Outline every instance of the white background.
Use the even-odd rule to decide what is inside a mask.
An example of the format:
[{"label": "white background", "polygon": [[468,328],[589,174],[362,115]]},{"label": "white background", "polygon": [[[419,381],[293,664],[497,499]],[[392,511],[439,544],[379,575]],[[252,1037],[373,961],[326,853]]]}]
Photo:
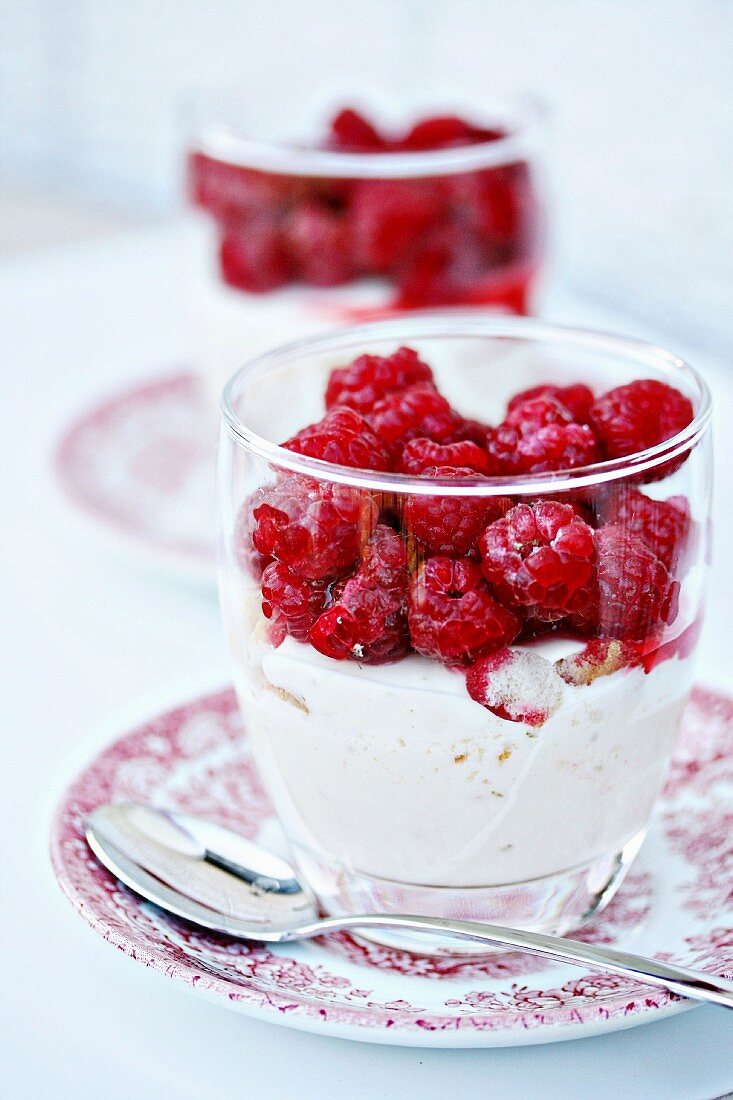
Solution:
[{"label": "white background", "polygon": [[733,576],[727,566],[733,534],[728,502],[733,456],[733,321],[733,5],[725,0],[405,0],[320,3],[168,0],[0,0],[0,239],[15,250],[0,259],[0,310],[3,335],[0,402],[2,557],[5,645],[0,665],[3,729],[0,751],[3,908],[0,929],[0,1095],[15,1098],[289,1098],[495,1096],[680,1098],[710,1100],[733,1088],[733,1021],[722,1010],[706,1009],[614,1036],[555,1046],[482,1052],[436,1052],[360,1046],[274,1028],[207,1005],[113,951],[84,926],[55,887],[47,855],[48,819],[66,783],[109,738],[165,707],[227,680],[227,665],[213,592],[138,563],[67,512],[51,480],[48,453],[69,418],[103,394],[187,360],[179,307],[181,267],[177,226],[119,230],[173,213],[180,148],[174,105],[191,84],[239,77],[258,95],[292,96],[326,72],[337,86],[384,84],[537,91],[553,108],[552,158],[562,286],[551,291],[544,311],[558,320],[584,321],[667,340],[705,369],[716,393],[718,439],[717,559],[700,664],[702,681],[732,690],[728,620],[733,606]]}]

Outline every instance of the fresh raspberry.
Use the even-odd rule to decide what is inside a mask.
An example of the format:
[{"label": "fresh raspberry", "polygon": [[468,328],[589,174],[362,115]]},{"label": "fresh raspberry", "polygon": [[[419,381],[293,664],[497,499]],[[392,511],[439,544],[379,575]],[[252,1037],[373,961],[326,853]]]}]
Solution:
[{"label": "fresh raspberry", "polygon": [[280,226],[276,221],[263,217],[223,227],[220,243],[220,265],[222,277],[228,285],[254,293],[263,293],[275,290],[291,280],[292,274],[290,262]]},{"label": "fresh raspberry", "polygon": [[302,188],[302,181],[292,176],[279,176],[218,160],[201,153],[192,153],[188,162],[188,188],[192,202],[213,212],[217,217],[227,220],[250,218],[274,217],[293,201]]},{"label": "fresh raspberry", "polygon": [[574,686],[584,686],[590,684],[600,677],[612,674],[623,668],[638,667],[642,662],[642,658],[637,649],[629,643],[618,640],[591,639],[583,650],[555,662],[555,669],[565,682]]},{"label": "fresh raspberry", "polygon": [[348,281],[353,276],[349,227],[346,217],[342,214],[314,201],[309,201],[296,206],[286,219],[284,226],[285,245],[297,277],[312,285],[328,287]]},{"label": "fresh raspberry", "polygon": [[589,427],[571,422],[549,422],[548,424],[523,436],[520,428],[513,424],[504,423],[488,431],[486,438],[487,451],[502,473],[509,476],[579,468],[600,461],[601,455],[595,436]]},{"label": "fresh raspberry", "polygon": [[387,141],[363,115],[351,108],[347,108],[340,111],[331,122],[328,147],[342,151],[355,152],[379,152],[384,151],[389,147]]},{"label": "fresh raspberry", "polygon": [[433,377],[430,367],[420,360],[417,352],[407,347],[400,347],[388,357],[366,354],[358,357],[349,366],[333,370],[330,375],[325,398],[327,410],[336,405],[347,405],[366,416],[376,403],[388,395],[402,391],[418,383],[432,383]]},{"label": "fresh raspberry", "polygon": [[469,225],[476,231],[487,246],[498,249],[504,263],[529,257],[536,246],[538,216],[537,203],[528,164],[522,160],[510,165],[503,165],[469,173],[461,173],[451,177],[453,204],[464,213]]},{"label": "fresh raspberry", "polygon": [[484,129],[473,126],[457,116],[437,116],[417,122],[400,143],[400,148],[409,151],[426,151],[443,148],[464,146],[474,144],[494,141],[504,137],[506,132],[498,128]]},{"label": "fresh raspberry", "polygon": [[[457,416],[456,425],[451,438],[451,442],[473,442],[487,454],[488,468],[487,472],[491,474],[499,473],[499,466],[485,450],[486,439],[489,429],[489,425],[480,421]],[[463,462],[459,464],[472,466],[471,462]]]},{"label": "fresh raspberry", "polygon": [[[443,494],[434,496],[410,495],[405,505],[405,518],[408,530],[434,553],[456,557],[476,552],[478,537],[490,522],[505,514],[512,502],[506,498],[451,496]],[[439,466],[428,468],[421,473],[421,477],[439,479],[483,481],[483,477],[469,468]]]},{"label": "fresh raspberry", "polygon": [[479,661],[468,671],[466,682],[470,697],[501,718],[535,727],[542,726],[559,708],[562,701],[563,688],[560,678],[550,662],[531,650],[504,649]]},{"label": "fresh raspberry", "polygon": [[517,636],[521,624],[516,616],[494,600],[482,578],[479,566],[468,560],[437,556],[428,559],[412,578],[408,616],[412,644],[419,653],[454,666],[465,665],[506,645]]},{"label": "fresh raspberry", "polygon": [[637,453],[665,441],[684,429],[694,419],[691,401],[676,389],[660,381],[650,379],[636,381],[609,391],[594,403],[590,411],[590,421],[608,458],[613,459]]},{"label": "fresh raspberry", "polygon": [[271,556],[261,554],[254,546],[253,537],[255,522],[253,514],[253,509],[258,501],[258,494],[255,493],[244,501],[236,519],[233,540],[234,557],[241,572],[259,582],[265,569],[273,560]]},{"label": "fresh raspberry", "polygon": [[325,582],[306,580],[298,576],[282,563],[273,561],[264,571],[261,582],[263,614],[270,622],[276,644],[287,634],[300,641],[305,640],[311,627],[325,608],[327,599],[327,586]]},{"label": "fresh raspberry", "polygon": [[567,410],[574,421],[581,424],[588,424],[590,409],[595,400],[593,393],[588,386],[581,384],[576,384],[565,387],[549,384],[544,384],[530,388],[515,395],[509,402],[507,408],[507,413],[511,413],[517,407],[537,398],[553,398]]},{"label": "fresh raspberry", "polygon": [[402,656],[409,647],[405,609],[408,589],[407,554],[404,542],[392,529],[378,524],[365,548],[362,562],[353,576],[335,586],[332,605],[322,613],[310,630],[309,641],[319,652],[338,661],[350,657],[362,663],[381,663]]},{"label": "fresh raspberry", "polygon": [[444,444],[440,444],[425,438],[417,438],[408,442],[404,447],[396,467],[399,472],[415,475],[421,474],[432,467],[460,467],[486,475],[496,472],[493,468],[487,452],[475,443],[468,440]]},{"label": "fresh raspberry", "polygon": [[684,563],[691,529],[690,507],[687,498],[681,495],[673,496],[665,500],[654,500],[632,487],[625,486],[612,490],[608,498],[600,506],[600,516],[604,523],[617,525],[623,529],[627,535],[641,539],[664,565],[670,573],[674,573],[680,563]]},{"label": "fresh raspberry", "polygon": [[571,413],[557,400],[551,396],[539,396],[520,402],[516,402],[508,412],[503,423],[517,428],[521,436],[528,436],[551,424],[557,424],[566,425],[572,422]]},{"label": "fresh raspberry", "polygon": [[356,265],[366,273],[387,273],[393,271],[405,255],[411,251],[430,228],[441,223],[445,215],[447,194],[445,186],[439,179],[425,178],[417,180],[366,179],[355,182],[350,205],[351,225]]},{"label": "fresh raspberry", "polygon": [[253,542],[255,549],[266,557],[272,557],[289,566],[294,573],[306,579],[333,579],[344,575],[354,566],[377,520],[377,509],[371,495],[352,487],[289,475],[273,486],[260,490],[255,494]]},{"label": "fresh raspberry", "polygon": [[369,416],[369,421],[376,433],[386,445],[393,448],[414,438],[425,437],[437,442],[449,442],[456,428],[458,420],[447,400],[428,382],[412,386],[400,392],[390,394],[376,403]]},{"label": "fresh raspberry", "polygon": [[430,230],[423,233],[415,243],[414,249],[403,249],[395,270],[398,293],[398,308],[402,309],[440,305],[470,303],[474,293],[489,272],[502,262],[500,256],[486,245],[468,225],[454,218],[443,217]]},{"label": "fresh raspberry", "polygon": [[613,638],[641,642],[664,625],[672,625],[678,613],[679,582],[672,580],[666,567],[638,537],[628,534],[622,526],[609,524],[595,532],[597,560],[594,582],[591,588],[593,599],[589,606],[570,617],[570,623],[584,633],[598,634],[602,638]]},{"label": "fresh raspberry", "polygon": [[384,471],[390,469],[390,457],[387,448],[377,437],[366,420],[354,410],[346,407],[335,407],[318,422],[303,429],[282,445],[289,450],[334,464],[357,468]]},{"label": "fresh raspberry", "polygon": [[529,616],[549,622],[560,620],[569,613],[585,608],[588,599],[587,590],[593,576],[593,564],[595,556],[594,533],[591,527],[578,517],[572,506],[551,501],[542,501],[532,504],[520,504],[511,509],[506,515],[489,525],[479,540],[483,573],[499,599],[509,606],[526,608]]}]

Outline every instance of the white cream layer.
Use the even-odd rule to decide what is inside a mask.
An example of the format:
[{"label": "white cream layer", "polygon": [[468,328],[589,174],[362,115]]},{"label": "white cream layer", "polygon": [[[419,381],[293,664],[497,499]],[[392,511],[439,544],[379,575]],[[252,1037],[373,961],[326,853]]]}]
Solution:
[{"label": "white cream layer", "polygon": [[[278,649],[265,644],[259,602],[251,601],[248,614],[231,630],[236,662],[235,679],[245,719],[263,776],[291,838],[312,850],[364,873],[409,883],[454,886],[482,886],[524,881],[564,870],[618,850],[646,824],[665,771],[691,681],[691,661],[667,660],[647,675],[641,669],[623,670],[579,688],[562,683],[562,707],[539,729],[499,718],[469,698],[462,675],[415,654],[391,665],[372,667],[334,661],[289,638]],[[551,641],[532,648],[552,661],[568,652],[568,644]]]}]

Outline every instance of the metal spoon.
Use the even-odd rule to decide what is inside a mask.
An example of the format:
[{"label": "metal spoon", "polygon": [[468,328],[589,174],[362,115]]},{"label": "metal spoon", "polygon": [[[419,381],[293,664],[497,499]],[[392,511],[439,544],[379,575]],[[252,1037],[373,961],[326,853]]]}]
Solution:
[{"label": "metal spoon", "polygon": [[341,929],[375,929],[437,934],[484,945],[509,947],[557,961],[599,968],[640,982],[665,988],[683,997],[712,1002],[733,1009],[733,981],[605,947],[480,922],[394,914],[372,914],[319,918],[316,898],[284,859],[227,829],[189,815],[131,803],[101,805],[86,820],[86,839],[98,859],[128,887],[164,910],[200,926],[243,939],[275,943],[303,940]]}]

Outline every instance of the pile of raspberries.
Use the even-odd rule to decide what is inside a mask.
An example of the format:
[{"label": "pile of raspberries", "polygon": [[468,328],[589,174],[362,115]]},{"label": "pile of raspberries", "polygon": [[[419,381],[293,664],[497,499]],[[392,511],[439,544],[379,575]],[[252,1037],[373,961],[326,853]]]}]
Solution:
[{"label": "pile of raspberries", "polygon": [[[366,276],[385,278],[397,288],[396,307],[409,307],[499,300],[509,309],[521,313],[525,288],[515,279],[497,279],[497,272],[533,261],[538,239],[537,205],[527,162],[521,161],[453,175],[387,179],[331,179],[275,174],[235,165],[195,151],[189,158],[189,188],[192,201],[214,215],[218,226],[220,271],[227,285],[261,294],[295,282],[328,288]],[[432,117],[417,123],[406,134],[389,137],[353,109],[344,109],[333,119],[324,148],[347,153],[420,153],[493,142],[507,136],[504,130],[479,128],[455,116]]]},{"label": "pile of raspberries", "polygon": [[[333,659],[375,663],[393,661],[413,650],[452,667],[468,669],[516,642],[561,629],[584,638],[620,640],[629,651],[654,644],[678,613],[679,580],[689,555],[691,520],[687,498],[653,499],[640,490],[638,477],[612,481],[608,487],[533,498],[381,493],[282,471],[274,484],[260,489],[246,502],[238,531],[240,560],[255,563],[272,642],[279,644],[287,634]],[[346,467],[403,473],[445,482],[507,477],[571,469],[636,453],[676,435],[692,421],[693,406],[679,391],[658,380],[633,381],[596,398],[586,385],[541,385],[511,398],[503,422],[494,428],[462,417],[437,390],[430,367],[411,348],[401,347],[387,357],[366,354],[330,374],[325,397],[326,415],[282,444],[293,452]]]}]

